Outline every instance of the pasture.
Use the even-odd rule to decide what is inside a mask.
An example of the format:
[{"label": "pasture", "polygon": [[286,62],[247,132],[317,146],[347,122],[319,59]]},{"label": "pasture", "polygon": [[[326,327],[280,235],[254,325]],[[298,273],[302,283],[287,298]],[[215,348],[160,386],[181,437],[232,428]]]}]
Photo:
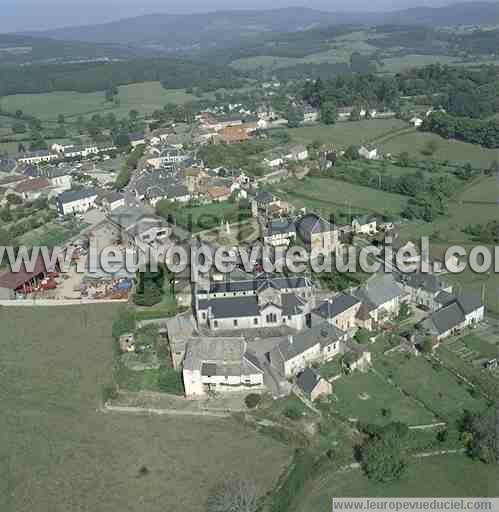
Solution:
[{"label": "pasture", "polygon": [[444,421],[456,421],[461,415],[464,410],[478,411],[487,407],[483,398],[472,396],[468,389],[450,372],[444,368],[432,366],[425,358],[412,356],[408,358],[400,354],[394,354],[381,359],[376,365],[376,369],[386,378],[390,379],[412,397],[420,401],[429,410],[433,412]]},{"label": "pasture", "polygon": [[442,497],[450,496],[459,497],[472,497],[476,496],[491,497],[497,496],[499,492],[499,468],[488,466],[484,464],[459,455],[447,455],[445,456],[424,458],[412,461],[407,472],[399,482],[380,484],[368,479],[360,470],[337,472],[331,471],[318,477],[307,485],[296,508],[297,512],[327,512],[331,510],[331,497],[425,497],[429,496]]},{"label": "pasture", "polygon": [[319,141],[326,144],[331,144],[338,148],[345,148],[351,145],[359,145],[368,143],[373,140],[408,127],[407,123],[401,120],[395,119],[374,119],[370,120],[339,122],[334,125],[319,125],[305,126],[293,129],[288,129],[288,133],[294,142],[307,145],[315,141]]},{"label": "pasture", "polygon": [[498,154],[497,150],[484,148],[478,145],[471,144],[451,139],[445,139],[435,134],[417,131],[413,131],[409,133],[402,133],[386,139],[379,144],[381,150],[385,153],[390,153],[394,155],[398,155],[403,152],[408,152],[410,157],[420,159],[425,158],[422,152],[430,141],[436,141],[437,148],[432,158],[439,160],[447,160],[460,163],[470,163],[475,166],[484,168],[488,168],[492,162],[498,159]]},{"label": "pasture", "polygon": [[187,93],[183,90],[165,90],[159,82],[145,82],[118,87],[118,106],[106,101],[104,92],[81,93],[64,91],[51,93],[33,94],[24,94],[8,96],[1,99],[0,104],[1,108],[12,113],[19,109],[44,121],[56,121],[59,114],[63,114],[68,119],[74,118],[80,115],[87,116],[97,113],[104,114],[112,112],[118,117],[126,116],[132,108],[143,114],[150,113],[156,109],[160,109],[167,103],[183,104],[195,99],[193,95]]},{"label": "pasture", "polygon": [[404,395],[394,387],[386,382],[378,375],[373,372],[363,374],[356,372],[351,375],[345,376],[334,382],[333,386],[335,398],[332,409],[346,417],[358,420],[362,422],[385,424],[391,421],[398,421],[413,425],[427,424],[435,421],[434,415],[417,403]]},{"label": "pasture", "polygon": [[[111,325],[118,306],[101,304],[97,306],[73,307],[1,308],[0,313],[1,336],[0,353],[1,396],[4,411],[0,419],[0,510],[21,512],[85,510],[134,512],[141,509],[156,512],[171,510],[202,511],[211,488],[232,473],[254,479],[262,493],[269,490],[290,460],[290,451],[280,444],[230,420],[107,413],[100,411],[101,385],[108,382],[112,363]],[[138,471],[144,465],[148,472]]]},{"label": "pasture", "polygon": [[278,194],[284,192],[288,200],[299,207],[305,206],[311,210],[318,211],[325,215],[339,211],[368,212],[399,214],[404,208],[408,198],[401,195],[381,191],[366,187],[328,178],[313,178],[300,180],[289,180],[279,185],[276,191]]}]

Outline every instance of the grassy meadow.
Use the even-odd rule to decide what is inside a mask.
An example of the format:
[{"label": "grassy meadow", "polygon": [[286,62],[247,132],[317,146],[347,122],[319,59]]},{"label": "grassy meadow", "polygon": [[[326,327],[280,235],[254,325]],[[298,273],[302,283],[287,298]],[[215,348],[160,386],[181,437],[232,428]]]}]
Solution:
[{"label": "grassy meadow", "polygon": [[398,131],[408,127],[408,124],[401,120],[395,119],[373,119],[359,121],[339,122],[334,125],[321,125],[305,126],[288,130],[289,135],[294,142],[307,145],[315,141],[330,144],[340,148],[344,148],[354,144],[359,145],[364,143],[368,143],[378,138]]},{"label": "grassy meadow", "polygon": [[[1,397],[4,410],[0,420],[0,510],[8,512],[89,510],[134,512],[141,510],[162,512],[169,510],[203,511],[210,489],[232,473],[254,479],[262,492],[268,491],[290,459],[290,451],[280,444],[230,420],[221,420],[105,413],[100,410],[101,385],[108,380],[112,362],[111,323],[118,306],[101,304],[97,306],[74,307],[0,308],[1,341],[0,350]],[[148,468],[147,474],[138,473],[142,465]]]},{"label": "grassy meadow", "polygon": [[403,209],[408,199],[401,195],[386,192],[329,178],[314,178],[300,180],[288,180],[278,186],[277,193],[284,193],[288,200],[300,207],[306,206],[310,210],[319,211],[325,215],[340,210],[344,211],[350,209],[354,212],[367,212],[399,214]]},{"label": "grassy meadow", "polygon": [[296,508],[297,512],[327,512],[331,510],[331,497],[420,497],[435,496],[472,497],[477,496],[494,497],[499,495],[499,468],[488,466],[479,462],[475,462],[463,456],[455,455],[447,455],[413,460],[406,475],[400,481],[386,484],[381,484],[371,481],[359,470],[355,470],[343,472],[331,472],[321,475],[307,486]]},{"label": "grassy meadow", "polygon": [[1,108],[12,113],[19,109],[44,121],[56,121],[59,114],[65,115],[68,119],[82,115],[105,114],[111,112],[118,117],[126,116],[132,108],[141,114],[145,114],[161,108],[167,103],[183,104],[195,99],[194,95],[186,93],[185,90],[165,90],[159,82],[145,82],[124,86],[119,86],[118,91],[119,106],[105,101],[105,95],[103,91],[88,93],[82,93],[65,91],[50,93],[13,95],[2,98],[0,102]]},{"label": "grassy meadow", "polygon": [[451,139],[445,139],[436,134],[413,131],[409,133],[402,133],[386,139],[379,144],[380,149],[385,153],[389,153],[397,155],[403,152],[408,152],[410,157],[420,159],[425,158],[422,152],[430,141],[436,141],[437,148],[432,158],[439,160],[447,160],[462,163],[470,163],[475,166],[488,168],[492,162],[499,158],[499,154],[497,150],[484,148],[478,145],[471,144]]}]

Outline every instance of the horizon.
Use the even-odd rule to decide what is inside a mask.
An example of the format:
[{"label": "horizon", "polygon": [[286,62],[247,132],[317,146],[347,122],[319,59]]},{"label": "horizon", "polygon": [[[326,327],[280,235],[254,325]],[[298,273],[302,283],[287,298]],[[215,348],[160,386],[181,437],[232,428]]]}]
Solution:
[{"label": "horizon", "polygon": [[[180,3],[175,2],[166,8],[157,0],[149,0],[145,7],[138,7],[132,2],[111,0],[104,4],[96,1],[68,4],[55,0],[49,5],[45,2],[41,6],[39,0],[8,0],[4,6],[0,20],[0,33],[15,33],[38,32],[91,25],[100,25],[143,16],[164,15],[191,15],[221,12],[252,11],[269,11],[287,8],[302,8],[333,13],[386,13],[415,8],[436,8],[465,3],[498,3],[494,1],[470,0],[466,1],[438,0],[403,0],[396,6],[387,0],[377,0],[373,3],[362,0],[341,0],[333,8],[324,0],[311,0],[304,6],[292,0],[277,0],[270,9],[262,0],[255,0],[249,5],[234,6],[227,0],[217,0],[211,3],[212,8],[206,8],[205,4],[197,5],[197,0],[192,0]],[[73,19],[78,19],[78,23],[73,23]]]}]

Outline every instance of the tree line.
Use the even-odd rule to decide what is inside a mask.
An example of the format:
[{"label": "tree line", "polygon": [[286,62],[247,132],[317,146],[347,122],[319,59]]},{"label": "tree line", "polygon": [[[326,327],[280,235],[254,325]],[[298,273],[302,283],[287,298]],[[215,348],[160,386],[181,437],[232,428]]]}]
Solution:
[{"label": "tree line", "polygon": [[180,89],[194,86],[205,92],[223,88],[238,88],[245,84],[245,76],[228,66],[219,66],[180,59],[166,58],[168,59],[135,59],[130,61],[85,63],[62,65],[0,66],[0,96],[25,93],[38,93],[62,91],[91,92],[108,90],[112,91],[114,87],[147,81],[159,81],[166,89]]}]

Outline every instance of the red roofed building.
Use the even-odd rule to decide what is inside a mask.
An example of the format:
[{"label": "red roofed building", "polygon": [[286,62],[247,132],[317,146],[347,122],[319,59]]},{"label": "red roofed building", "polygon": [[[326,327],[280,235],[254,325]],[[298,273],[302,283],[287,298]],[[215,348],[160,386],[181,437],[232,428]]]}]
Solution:
[{"label": "red roofed building", "polygon": [[38,287],[40,283],[49,273],[49,272],[41,255],[39,255],[36,261],[32,272],[28,271],[24,262],[21,266],[19,272],[14,272],[10,270],[0,273],[0,300],[8,300],[15,299],[17,294],[26,294],[31,292]]},{"label": "red roofed building", "polygon": [[13,193],[20,197],[25,201],[33,201],[42,195],[45,190],[49,189],[51,185],[49,181],[43,177],[35,178],[24,181],[15,186]]}]

